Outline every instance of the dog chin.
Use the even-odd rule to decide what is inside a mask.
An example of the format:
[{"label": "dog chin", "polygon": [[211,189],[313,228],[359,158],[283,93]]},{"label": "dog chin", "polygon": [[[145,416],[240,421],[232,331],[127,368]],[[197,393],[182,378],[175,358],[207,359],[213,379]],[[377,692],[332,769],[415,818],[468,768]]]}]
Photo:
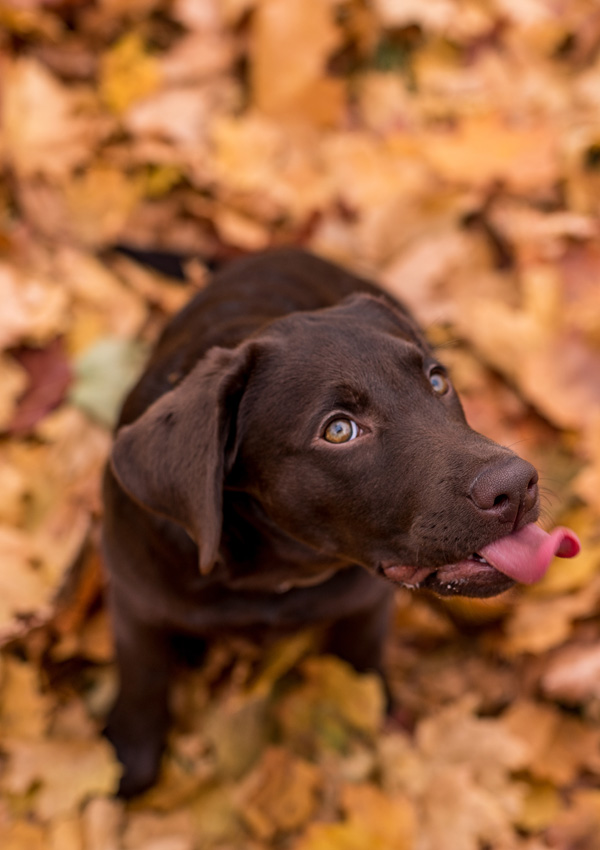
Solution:
[{"label": "dog chin", "polygon": [[441,568],[432,573],[419,585],[441,596],[461,596],[475,598],[486,598],[498,595],[506,591],[515,585],[515,581],[488,564],[477,564],[469,560]]},{"label": "dog chin", "polygon": [[426,589],[442,596],[461,596],[475,598],[487,598],[501,594],[514,586],[515,581],[485,562],[469,558],[458,562],[437,568],[419,568],[400,566],[387,566],[382,569],[383,575],[395,584],[412,589]]}]

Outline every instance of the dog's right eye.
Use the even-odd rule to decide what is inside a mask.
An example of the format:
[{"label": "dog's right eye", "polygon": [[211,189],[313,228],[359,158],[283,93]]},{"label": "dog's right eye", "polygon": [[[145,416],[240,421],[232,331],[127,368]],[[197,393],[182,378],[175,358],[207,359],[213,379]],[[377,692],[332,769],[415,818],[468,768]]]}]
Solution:
[{"label": "dog's right eye", "polygon": [[358,436],[359,430],[358,425],[352,419],[340,418],[330,422],[324,432],[324,439],[328,442],[338,444],[348,442],[354,439]]}]

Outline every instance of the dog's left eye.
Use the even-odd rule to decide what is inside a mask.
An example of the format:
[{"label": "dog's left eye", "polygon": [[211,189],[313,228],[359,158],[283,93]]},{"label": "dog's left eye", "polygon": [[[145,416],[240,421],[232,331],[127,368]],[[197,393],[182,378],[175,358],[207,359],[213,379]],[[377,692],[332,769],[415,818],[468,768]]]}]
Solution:
[{"label": "dog's left eye", "polygon": [[442,371],[438,369],[433,369],[428,377],[433,390],[438,395],[444,395],[450,390],[450,381]]},{"label": "dog's left eye", "polygon": [[354,439],[358,436],[359,430],[357,423],[350,419],[340,418],[330,422],[324,432],[324,439],[328,442],[338,444],[348,442]]}]

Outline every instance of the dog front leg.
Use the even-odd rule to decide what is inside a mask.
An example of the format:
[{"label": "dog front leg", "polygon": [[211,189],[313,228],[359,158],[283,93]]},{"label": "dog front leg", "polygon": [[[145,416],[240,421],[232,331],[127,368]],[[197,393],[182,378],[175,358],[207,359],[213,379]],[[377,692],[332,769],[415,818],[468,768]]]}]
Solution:
[{"label": "dog front leg", "polygon": [[117,666],[120,684],[116,702],[110,713],[105,732],[123,766],[123,772],[118,792],[120,796],[130,797],[140,793],[153,784],[158,774],[168,726],[168,690],[169,642],[166,632],[138,620],[113,592],[110,601],[116,645]]},{"label": "dog front leg", "polygon": [[335,622],[330,629],[325,649],[351,664],[357,672],[377,672],[382,679],[385,693],[387,711],[391,711],[393,702],[384,667],[384,654],[386,638],[389,633],[394,601],[394,595],[386,589],[373,604]]}]

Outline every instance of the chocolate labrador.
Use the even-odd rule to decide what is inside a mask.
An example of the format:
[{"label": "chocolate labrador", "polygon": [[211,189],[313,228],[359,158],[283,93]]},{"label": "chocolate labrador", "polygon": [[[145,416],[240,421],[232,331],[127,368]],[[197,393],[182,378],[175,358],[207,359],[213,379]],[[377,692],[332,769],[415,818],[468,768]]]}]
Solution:
[{"label": "chocolate labrador", "polygon": [[528,462],[470,429],[447,372],[404,307],[372,283],[297,249],[280,249],[237,261],[221,272],[167,326],[142,377],[125,402],[105,479],[104,558],[109,576],[109,597],[116,638],[120,691],[106,730],[124,767],[120,793],[130,797],[152,784],[158,771],[168,723],[167,691],[171,635],[182,633],[207,637],[231,628],[295,629],[312,622],[329,625],[329,648],[361,670],[380,670],[395,585],[428,588],[442,595],[490,596],[506,590],[515,581],[533,582],[543,574],[554,552],[569,557],[577,552],[576,537],[562,528],[548,535],[533,524],[539,512],[537,472]]}]

